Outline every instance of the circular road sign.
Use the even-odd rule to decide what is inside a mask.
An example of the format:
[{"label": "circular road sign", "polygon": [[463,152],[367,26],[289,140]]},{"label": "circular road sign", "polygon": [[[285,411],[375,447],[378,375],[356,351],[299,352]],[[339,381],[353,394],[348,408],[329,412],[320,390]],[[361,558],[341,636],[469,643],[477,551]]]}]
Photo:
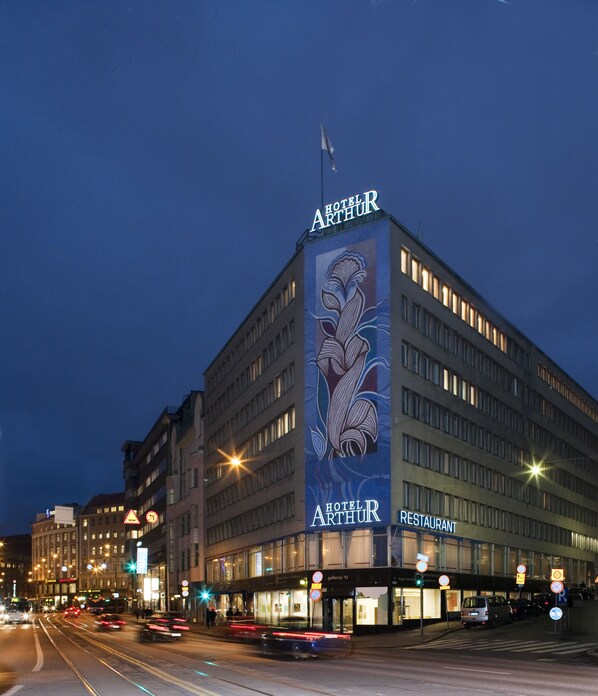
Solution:
[{"label": "circular road sign", "polygon": [[315,601],[319,600],[321,597],[321,591],[317,589],[315,589],[310,591],[310,598]]},{"label": "circular road sign", "polygon": [[527,569],[525,565],[523,564],[519,564],[517,567],[517,573],[521,574],[525,574]]},{"label": "circular road sign", "polygon": [[315,571],[312,576],[312,582],[318,584],[316,583],[321,583],[323,579],[323,573],[320,571]]},{"label": "circular road sign", "polygon": [[563,615],[563,612],[561,608],[557,607],[552,607],[549,613],[550,618],[556,621],[557,620],[561,619]]},{"label": "circular road sign", "polygon": [[421,573],[427,571],[428,567],[428,563],[426,561],[420,560],[416,562],[416,570]]},{"label": "circular road sign", "polygon": [[146,520],[149,524],[153,524],[157,522],[158,520],[158,513],[152,510],[151,510],[146,513]]},{"label": "circular road sign", "polygon": [[553,581],[550,586],[551,591],[556,594],[558,594],[563,591],[564,587],[563,583],[560,581]]},{"label": "circular road sign", "polygon": [[449,576],[443,574],[439,577],[438,581],[440,586],[446,586],[450,584],[450,581]]}]

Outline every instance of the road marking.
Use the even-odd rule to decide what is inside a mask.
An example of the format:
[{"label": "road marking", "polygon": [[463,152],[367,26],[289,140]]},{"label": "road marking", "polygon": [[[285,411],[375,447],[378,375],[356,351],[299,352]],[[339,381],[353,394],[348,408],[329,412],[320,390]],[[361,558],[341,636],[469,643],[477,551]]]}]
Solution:
[{"label": "road marking", "polygon": [[43,652],[41,648],[40,642],[36,630],[33,632],[36,649],[37,659],[35,666],[32,671],[35,672],[40,671],[43,666],[44,662]]},{"label": "road marking", "polygon": [[456,671],[460,671],[480,673],[509,675],[513,672],[506,671],[484,670],[467,668],[453,667],[445,667],[445,669]]},{"label": "road marking", "polygon": [[25,685],[16,685],[11,688],[11,689],[6,692],[5,692],[3,696],[12,696],[18,692]]}]

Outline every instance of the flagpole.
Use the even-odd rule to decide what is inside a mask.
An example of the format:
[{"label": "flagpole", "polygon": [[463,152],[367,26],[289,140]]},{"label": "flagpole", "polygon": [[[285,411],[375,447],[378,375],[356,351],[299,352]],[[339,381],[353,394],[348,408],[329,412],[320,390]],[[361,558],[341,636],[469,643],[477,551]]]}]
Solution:
[{"label": "flagpole", "polygon": [[324,192],[323,171],[323,151],[322,147],[320,147],[320,151],[321,157],[320,156],[321,164],[321,205],[320,210],[323,210],[324,206],[323,204],[324,196]]}]

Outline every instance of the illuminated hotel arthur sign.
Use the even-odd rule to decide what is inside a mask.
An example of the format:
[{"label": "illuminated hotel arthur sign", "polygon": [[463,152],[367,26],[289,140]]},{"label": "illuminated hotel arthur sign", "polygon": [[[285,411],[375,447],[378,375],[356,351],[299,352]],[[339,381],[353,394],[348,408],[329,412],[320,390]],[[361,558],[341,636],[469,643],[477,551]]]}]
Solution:
[{"label": "illuminated hotel arthur sign", "polygon": [[426,529],[433,531],[441,531],[455,534],[456,530],[456,522],[432,516],[409,511],[401,510],[398,514],[398,520],[399,524]]},{"label": "illuminated hotel arthur sign", "polygon": [[368,524],[381,521],[377,512],[379,505],[378,500],[352,500],[332,503],[328,503],[323,506],[317,504],[311,526],[312,527],[323,527],[345,525]]},{"label": "illuminated hotel arthur sign", "polygon": [[351,220],[367,215],[368,213],[380,210],[376,202],[378,195],[377,191],[373,190],[355,195],[327,205],[322,209],[318,209],[315,214],[313,224],[310,232],[314,232]]}]

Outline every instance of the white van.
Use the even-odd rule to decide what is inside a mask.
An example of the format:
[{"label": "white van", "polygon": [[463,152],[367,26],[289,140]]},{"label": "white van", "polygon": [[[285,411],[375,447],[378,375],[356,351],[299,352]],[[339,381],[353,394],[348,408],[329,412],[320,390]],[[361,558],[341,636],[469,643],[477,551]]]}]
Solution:
[{"label": "white van", "polygon": [[467,630],[476,625],[485,625],[493,629],[499,623],[511,624],[512,620],[512,609],[504,597],[497,595],[490,595],[488,596],[472,596],[464,599],[461,610],[461,622]]}]

